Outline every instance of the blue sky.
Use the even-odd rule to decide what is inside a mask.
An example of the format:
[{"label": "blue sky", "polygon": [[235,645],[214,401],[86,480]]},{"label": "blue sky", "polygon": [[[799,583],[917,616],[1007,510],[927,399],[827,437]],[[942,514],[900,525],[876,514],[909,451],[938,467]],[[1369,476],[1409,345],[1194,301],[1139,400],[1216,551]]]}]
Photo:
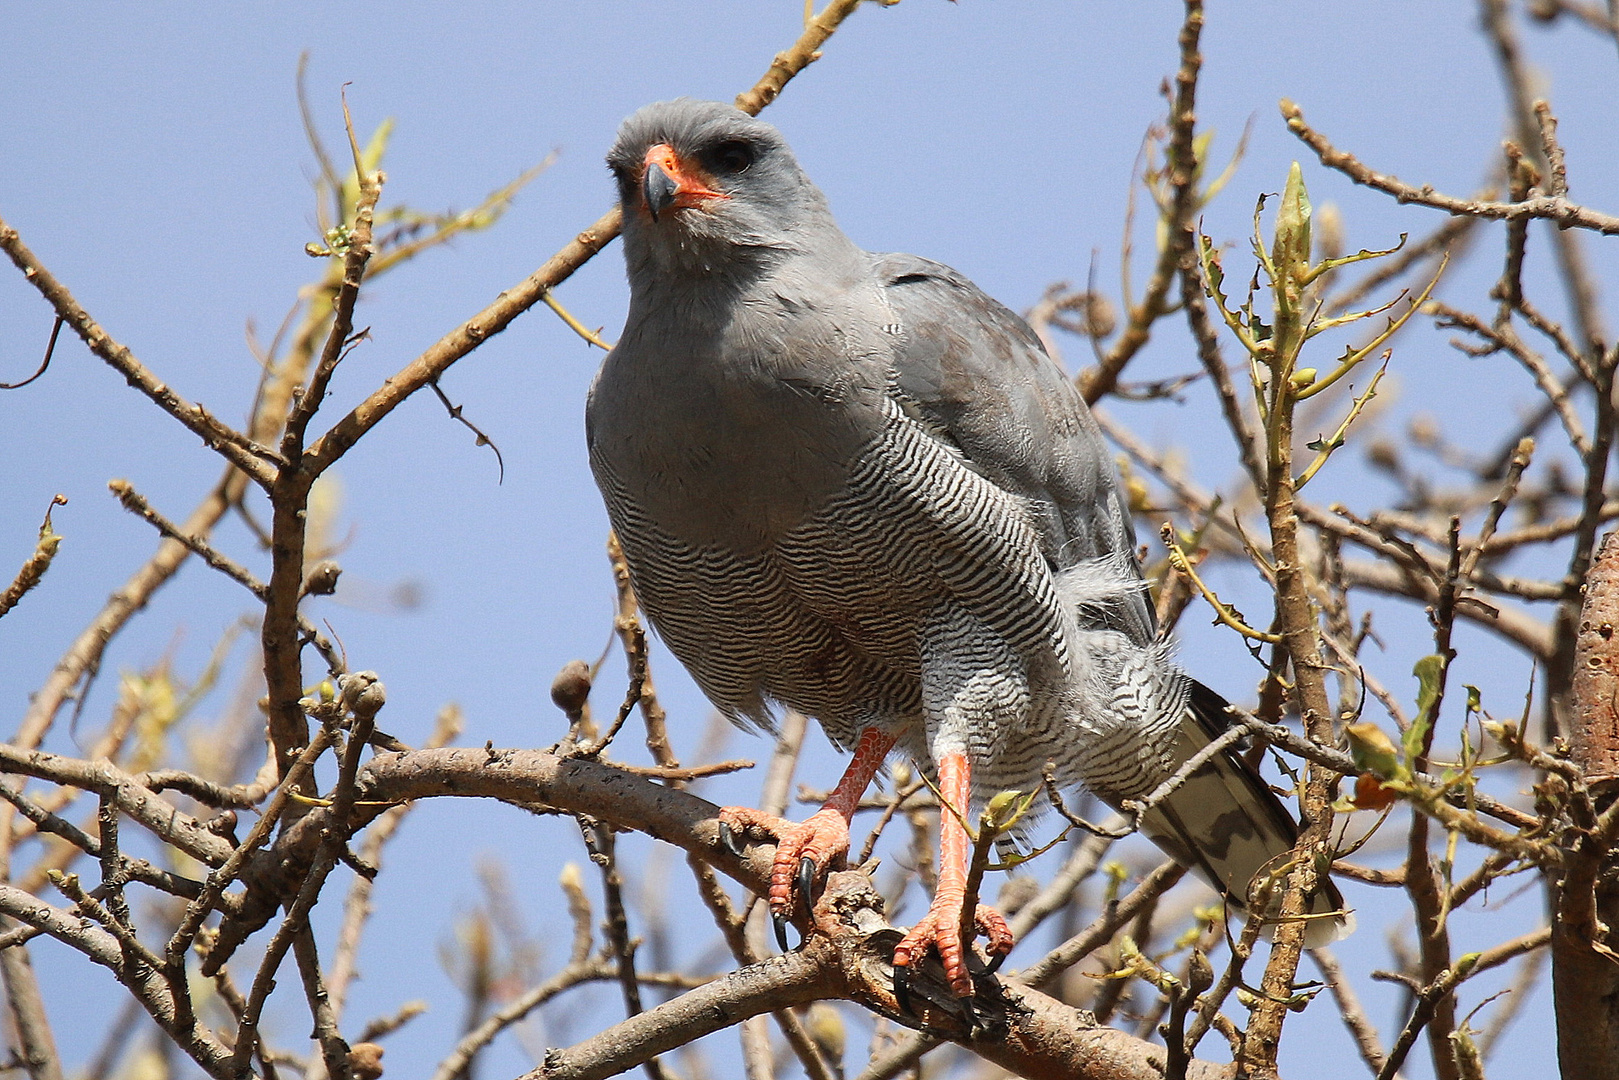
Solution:
[{"label": "blue sky", "polygon": [[[727,99],[754,81],[801,25],[799,0],[553,1],[509,4],[11,5],[0,19],[10,61],[0,69],[0,213],[111,333],[178,390],[229,420],[246,414],[255,374],[243,324],[267,337],[317,266],[302,250],[316,235],[308,153],[292,92],[299,53],[309,51],[309,97],[329,141],[341,134],[341,86],[362,132],[395,118],[384,203],[462,209],[553,151],[559,156],[492,232],[466,237],[375,284],[356,318],[372,332],[333,382],[333,417],[597,218],[613,197],[601,159],[620,119],[647,101],[681,95]],[[1175,69],[1179,5],[911,0],[860,10],[765,116],[782,128],[854,240],[873,250],[907,250],[953,264],[1014,309],[1027,309],[1052,281],[1086,279],[1118,297],[1120,226],[1143,131],[1165,113],[1158,87]],[[602,551],[606,522],[584,461],[581,405],[599,356],[540,308],[452,369],[443,387],[502,448],[506,473],[424,394],[392,414],[340,467],[343,591],[312,609],[340,635],[353,667],[378,669],[390,689],[384,726],[417,743],[447,700],[467,710],[466,742],[545,746],[563,732],[547,688],[564,661],[597,656],[610,629],[611,581]],[[1292,97],[1315,125],[1383,171],[1464,194],[1489,172],[1502,135],[1500,83],[1470,4],[1375,1],[1311,4],[1253,1],[1212,7],[1199,112],[1222,158],[1251,122],[1249,153],[1204,228],[1242,251],[1256,194],[1279,189],[1289,162],[1309,155],[1282,127],[1276,101]],[[75,342],[65,340],[46,379],[0,398],[0,575],[23,560],[50,495],[69,495],[55,522],[66,540],[45,585],[0,624],[0,727],[8,727],[73,635],[154,546],[150,531],[105,493],[106,480],[124,476],[171,517],[186,514],[218,475],[218,461]],[[450,1045],[460,1013],[434,954],[453,917],[479,900],[473,865],[501,854],[531,926],[547,926],[560,862],[582,858],[571,824],[493,807],[423,806],[391,851],[350,1017],[354,1025],[418,996],[435,1007],[388,1043],[393,1075],[419,1074]],[[1575,197],[1611,210],[1615,199],[1614,42],[1573,28],[1526,28],[1524,41],[1561,120]],[[1433,329],[1413,327],[1399,341],[1381,428],[1423,411],[1467,445],[1494,445],[1530,392],[1516,371],[1462,358]],[[236,587],[190,564],[115,646],[85,712],[88,731],[104,721],[119,669],[148,667],[172,648],[180,672],[195,674],[219,634],[250,607]],[[1201,483],[1229,486],[1236,469],[1204,389],[1182,406],[1109,406],[1146,439],[1178,444]],[[35,951],[53,1002],[68,1061],[79,1063],[116,999],[98,970],[43,945]],[[1341,207],[1351,251],[1433,228],[1440,216],[1371,195],[1305,161],[1314,200]],[[50,327],[47,306],[14,274],[0,274],[0,382],[31,372]],[[616,247],[569,280],[559,295],[583,321],[615,336],[627,299]],[[1182,663],[1232,698],[1248,698],[1257,676],[1234,643],[1189,621]],[[1297,1076],[1362,1074],[1325,1001],[1305,1017],[1290,1060]],[[1460,673],[1509,713],[1527,681],[1527,665],[1472,634]],[[655,667],[683,757],[693,753],[709,710],[665,654]],[[1549,993],[1540,991],[1502,1049],[1501,1074],[1520,1074],[1548,1054]],[[1347,457],[1321,478],[1321,499],[1374,507],[1390,490]],[[1403,688],[1422,633],[1420,611],[1390,607],[1387,682]],[[1491,230],[1446,294],[1477,305],[1498,267],[1499,233]],[[1159,377],[1196,367],[1178,326],[1147,348],[1130,377]],[[1340,951],[1356,972],[1387,963],[1381,938],[1368,929]],[[488,1055],[485,1076],[515,1075],[529,1064],[509,1038]],[[1532,898],[1518,915],[1477,923],[1481,945],[1536,915]],[[840,765],[819,749],[805,760],[804,781],[829,785]],[[228,524],[219,545],[262,569],[245,529]],[[1397,998],[1381,985],[1366,991],[1387,1040]],[[751,802],[759,781],[749,776],[706,793]],[[762,758],[769,745],[737,734],[727,752]],[[403,609],[386,601],[401,583],[420,590],[421,604]],[[677,937],[685,954],[710,938],[705,922]],[[1136,292],[1152,234],[1137,233]],[[1260,595],[1236,577],[1216,583],[1239,597]],[[291,1009],[278,1015],[290,1034],[308,1023]],[[1599,268],[1613,270],[1613,252],[1591,246]],[[625,842],[651,868],[650,846]],[[616,990],[590,1000],[614,1010]]]}]

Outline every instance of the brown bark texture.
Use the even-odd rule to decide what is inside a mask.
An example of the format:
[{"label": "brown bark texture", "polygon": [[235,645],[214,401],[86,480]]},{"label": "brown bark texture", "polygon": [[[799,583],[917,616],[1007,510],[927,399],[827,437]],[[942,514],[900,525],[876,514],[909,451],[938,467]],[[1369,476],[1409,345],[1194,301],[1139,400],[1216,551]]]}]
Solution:
[{"label": "brown bark texture", "polygon": [[[1619,956],[1601,939],[1613,940],[1612,928],[1619,926],[1619,868],[1612,852],[1612,828],[1598,828],[1580,844],[1560,888],[1552,932],[1553,982],[1560,1072],[1564,1080],[1619,1080]],[[1599,795],[1598,806],[1610,809],[1619,787],[1619,677],[1619,531],[1607,535],[1588,574],[1575,649],[1572,724],[1569,734],[1572,756]],[[1598,862],[1587,870],[1579,865],[1580,861]],[[1603,822],[1612,820],[1612,812],[1603,814]]]},{"label": "brown bark texture", "polygon": [[1608,534],[1587,577],[1576,641],[1573,683],[1573,723],[1569,732],[1572,758],[1591,785],[1619,779],[1619,531]]}]

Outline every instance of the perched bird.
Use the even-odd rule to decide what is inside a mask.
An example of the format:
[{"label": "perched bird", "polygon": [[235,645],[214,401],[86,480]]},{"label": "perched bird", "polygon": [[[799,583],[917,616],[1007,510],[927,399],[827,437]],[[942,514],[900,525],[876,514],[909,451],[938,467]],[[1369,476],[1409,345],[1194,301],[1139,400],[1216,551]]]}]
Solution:
[{"label": "perched bird", "polygon": [[[962,930],[972,811],[1002,789],[1034,790],[1048,760],[1064,784],[1082,784],[1111,805],[1145,797],[1226,726],[1224,701],[1173,666],[1133,552],[1133,528],[1108,451],[1080,395],[1028,326],[949,267],[910,255],[866,253],[846,237],[776,129],[725,104],[683,99],[646,106],[624,122],[607,160],[618,185],[631,298],[626,326],[592,386],[586,411],[590,462],[646,615],[710,700],[732,721],[769,728],[773,704],[812,715],[854,760],[822,809],[799,825],[738,806],[721,812],[726,835],[763,831],[778,840],[768,899],[779,928],[828,863],[845,855],[855,805],[892,750],[903,750],[935,784],[942,799],[940,868],[932,907],[895,949],[896,989],[930,946],[937,949],[956,994],[972,995]],[[1147,835],[1236,903],[1294,842],[1298,828],[1266,783],[1229,751],[1220,753],[1144,818]],[[1004,919],[983,905],[971,918],[996,962],[1013,944]],[[1313,902],[1327,938],[1341,901],[1329,883]]]}]

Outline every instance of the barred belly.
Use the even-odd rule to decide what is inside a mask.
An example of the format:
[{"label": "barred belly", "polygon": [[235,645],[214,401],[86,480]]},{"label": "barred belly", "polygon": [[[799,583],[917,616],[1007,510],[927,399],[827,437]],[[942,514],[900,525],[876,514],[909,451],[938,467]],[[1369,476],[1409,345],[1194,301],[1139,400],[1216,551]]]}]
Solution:
[{"label": "barred belly", "polygon": [[[848,746],[867,725],[885,726],[925,765],[928,752],[921,740],[923,636],[942,612],[959,610],[1005,644],[1013,669],[1006,676],[1026,681],[1042,713],[1038,727],[1050,729],[1069,680],[1069,626],[1025,509],[1016,498],[984,479],[890,402],[877,439],[851,465],[847,486],[824,507],[760,554],[743,556],[719,547],[690,545],[646,518],[606,463],[597,462],[614,527],[619,533],[640,599],[658,631],[712,701],[734,721],[768,726],[771,700],[818,718],[834,742]],[[1007,749],[1008,730],[986,730],[977,736],[991,764]],[[1024,741],[1019,757],[1031,760],[1055,732]]]}]

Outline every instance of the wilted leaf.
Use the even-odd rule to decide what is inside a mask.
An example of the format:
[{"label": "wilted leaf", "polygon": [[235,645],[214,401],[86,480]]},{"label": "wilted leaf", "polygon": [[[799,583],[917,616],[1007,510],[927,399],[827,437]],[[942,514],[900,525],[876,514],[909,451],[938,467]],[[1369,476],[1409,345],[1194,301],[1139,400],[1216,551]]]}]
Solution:
[{"label": "wilted leaf", "polygon": [[1370,773],[1363,773],[1357,778],[1351,804],[1358,810],[1384,810],[1398,799],[1396,793],[1385,785],[1375,776]]},{"label": "wilted leaf", "polygon": [[1378,725],[1368,720],[1346,725],[1345,731],[1350,743],[1350,752],[1358,768],[1377,777],[1387,779],[1395,776],[1399,768],[1399,752],[1394,744]]}]

